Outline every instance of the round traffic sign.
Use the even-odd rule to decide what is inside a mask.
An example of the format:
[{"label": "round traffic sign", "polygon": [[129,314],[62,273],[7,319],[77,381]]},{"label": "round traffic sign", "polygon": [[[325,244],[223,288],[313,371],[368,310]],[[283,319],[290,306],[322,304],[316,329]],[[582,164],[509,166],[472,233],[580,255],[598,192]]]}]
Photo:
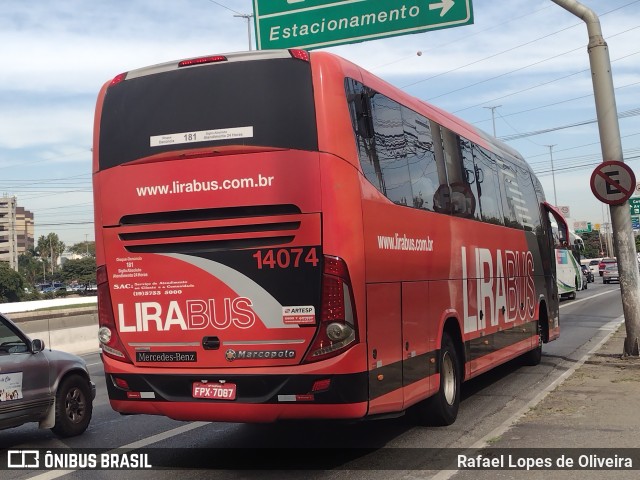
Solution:
[{"label": "round traffic sign", "polygon": [[628,165],[620,161],[605,161],[596,167],[592,173],[590,183],[593,194],[601,201],[610,205],[620,205],[627,201],[633,193],[636,186],[636,181],[634,173]]}]

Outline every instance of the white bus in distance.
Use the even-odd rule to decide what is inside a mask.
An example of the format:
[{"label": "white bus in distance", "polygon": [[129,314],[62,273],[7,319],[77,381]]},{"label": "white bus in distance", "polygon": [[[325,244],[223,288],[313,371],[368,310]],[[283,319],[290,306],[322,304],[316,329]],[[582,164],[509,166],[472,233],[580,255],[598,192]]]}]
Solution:
[{"label": "white bus in distance", "polygon": [[[580,252],[584,250],[584,243],[582,239],[572,231],[569,231],[569,246],[566,248],[558,248],[555,250],[556,264],[556,280],[558,291],[558,295],[562,298],[575,299],[577,291],[585,289],[586,284],[581,269],[579,258]],[[556,227],[552,222],[552,228]]]}]

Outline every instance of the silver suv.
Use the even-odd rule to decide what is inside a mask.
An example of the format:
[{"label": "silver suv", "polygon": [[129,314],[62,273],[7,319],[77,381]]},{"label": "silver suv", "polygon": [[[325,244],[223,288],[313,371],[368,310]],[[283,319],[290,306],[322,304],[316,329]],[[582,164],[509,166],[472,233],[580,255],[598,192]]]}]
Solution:
[{"label": "silver suv", "polygon": [[95,394],[95,385],[91,380],[85,361],[80,357],[69,353],[52,350],[45,350],[44,342],[39,339],[32,340],[11,321],[0,313],[0,430],[18,426],[31,422],[38,422],[41,428],[49,428],[60,437],[69,437],[79,435],[87,429],[91,419]]}]

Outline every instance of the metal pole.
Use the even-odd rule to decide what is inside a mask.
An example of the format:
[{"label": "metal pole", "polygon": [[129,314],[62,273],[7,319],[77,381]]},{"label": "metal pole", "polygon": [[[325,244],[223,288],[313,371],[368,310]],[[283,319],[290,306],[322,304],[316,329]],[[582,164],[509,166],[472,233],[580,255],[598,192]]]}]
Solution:
[{"label": "metal pole", "polygon": [[247,20],[247,25],[248,39],[249,51],[253,50],[252,49],[252,45],[251,26],[251,19],[253,18],[253,14],[238,14],[233,16],[236,17],[243,18]]},{"label": "metal pole", "polygon": [[501,107],[501,105],[497,105],[499,106],[482,107],[484,108],[491,109],[492,115],[493,132],[493,136],[496,137],[496,133],[495,116],[495,109]]},{"label": "metal pole", "polygon": [[549,149],[550,155],[551,169],[553,186],[554,196],[554,204],[556,207],[558,206],[556,188],[555,178],[555,174],[552,150],[555,145],[546,145]]},{"label": "metal pole", "polygon": [[[623,155],[608,47],[603,37],[599,20],[595,12],[575,0],[551,0],[555,3],[581,19],[586,23],[589,37],[588,52],[589,53],[602,154],[605,161],[623,161]],[[640,357],[640,280],[629,206],[626,204],[610,206],[614,247],[620,274],[620,285],[627,338],[624,344],[624,356]]]}]

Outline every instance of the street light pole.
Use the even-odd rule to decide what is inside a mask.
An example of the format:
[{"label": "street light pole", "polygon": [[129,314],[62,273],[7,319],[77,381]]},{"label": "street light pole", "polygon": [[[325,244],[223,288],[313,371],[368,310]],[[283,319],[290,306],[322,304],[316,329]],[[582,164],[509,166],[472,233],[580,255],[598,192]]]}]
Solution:
[{"label": "street light pole", "polygon": [[558,206],[556,188],[555,178],[555,174],[553,158],[553,154],[552,150],[555,145],[546,145],[549,149],[550,155],[551,169],[553,186],[554,196],[554,204],[556,207]]},{"label": "street light pole", "polygon": [[492,115],[493,135],[495,137],[496,137],[496,133],[495,116],[495,109],[501,107],[501,105],[497,105],[499,106],[482,107],[484,108],[491,109]]},{"label": "street light pole", "polygon": [[[624,161],[621,141],[613,80],[611,70],[611,63],[607,44],[603,37],[599,19],[596,13],[576,0],[551,0],[556,4],[583,20],[586,24],[589,37],[588,51],[589,55],[603,161]],[[630,210],[627,203],[620,205],[611,205],[609,209],[611,216],[613,241],[619,269],[620,287],[625,321],[626,335],[623,352],[625,356],[640,357],[640,280]]]},{"label": "street light pole", "polygon": [[253,50],[252,49],[252,45],[251,26],[251,19],[253,18],[253,14],[237,14],[233,16],[236,17],[243,18],[247,20],[247,25],[248,39],[249,51]]}]

